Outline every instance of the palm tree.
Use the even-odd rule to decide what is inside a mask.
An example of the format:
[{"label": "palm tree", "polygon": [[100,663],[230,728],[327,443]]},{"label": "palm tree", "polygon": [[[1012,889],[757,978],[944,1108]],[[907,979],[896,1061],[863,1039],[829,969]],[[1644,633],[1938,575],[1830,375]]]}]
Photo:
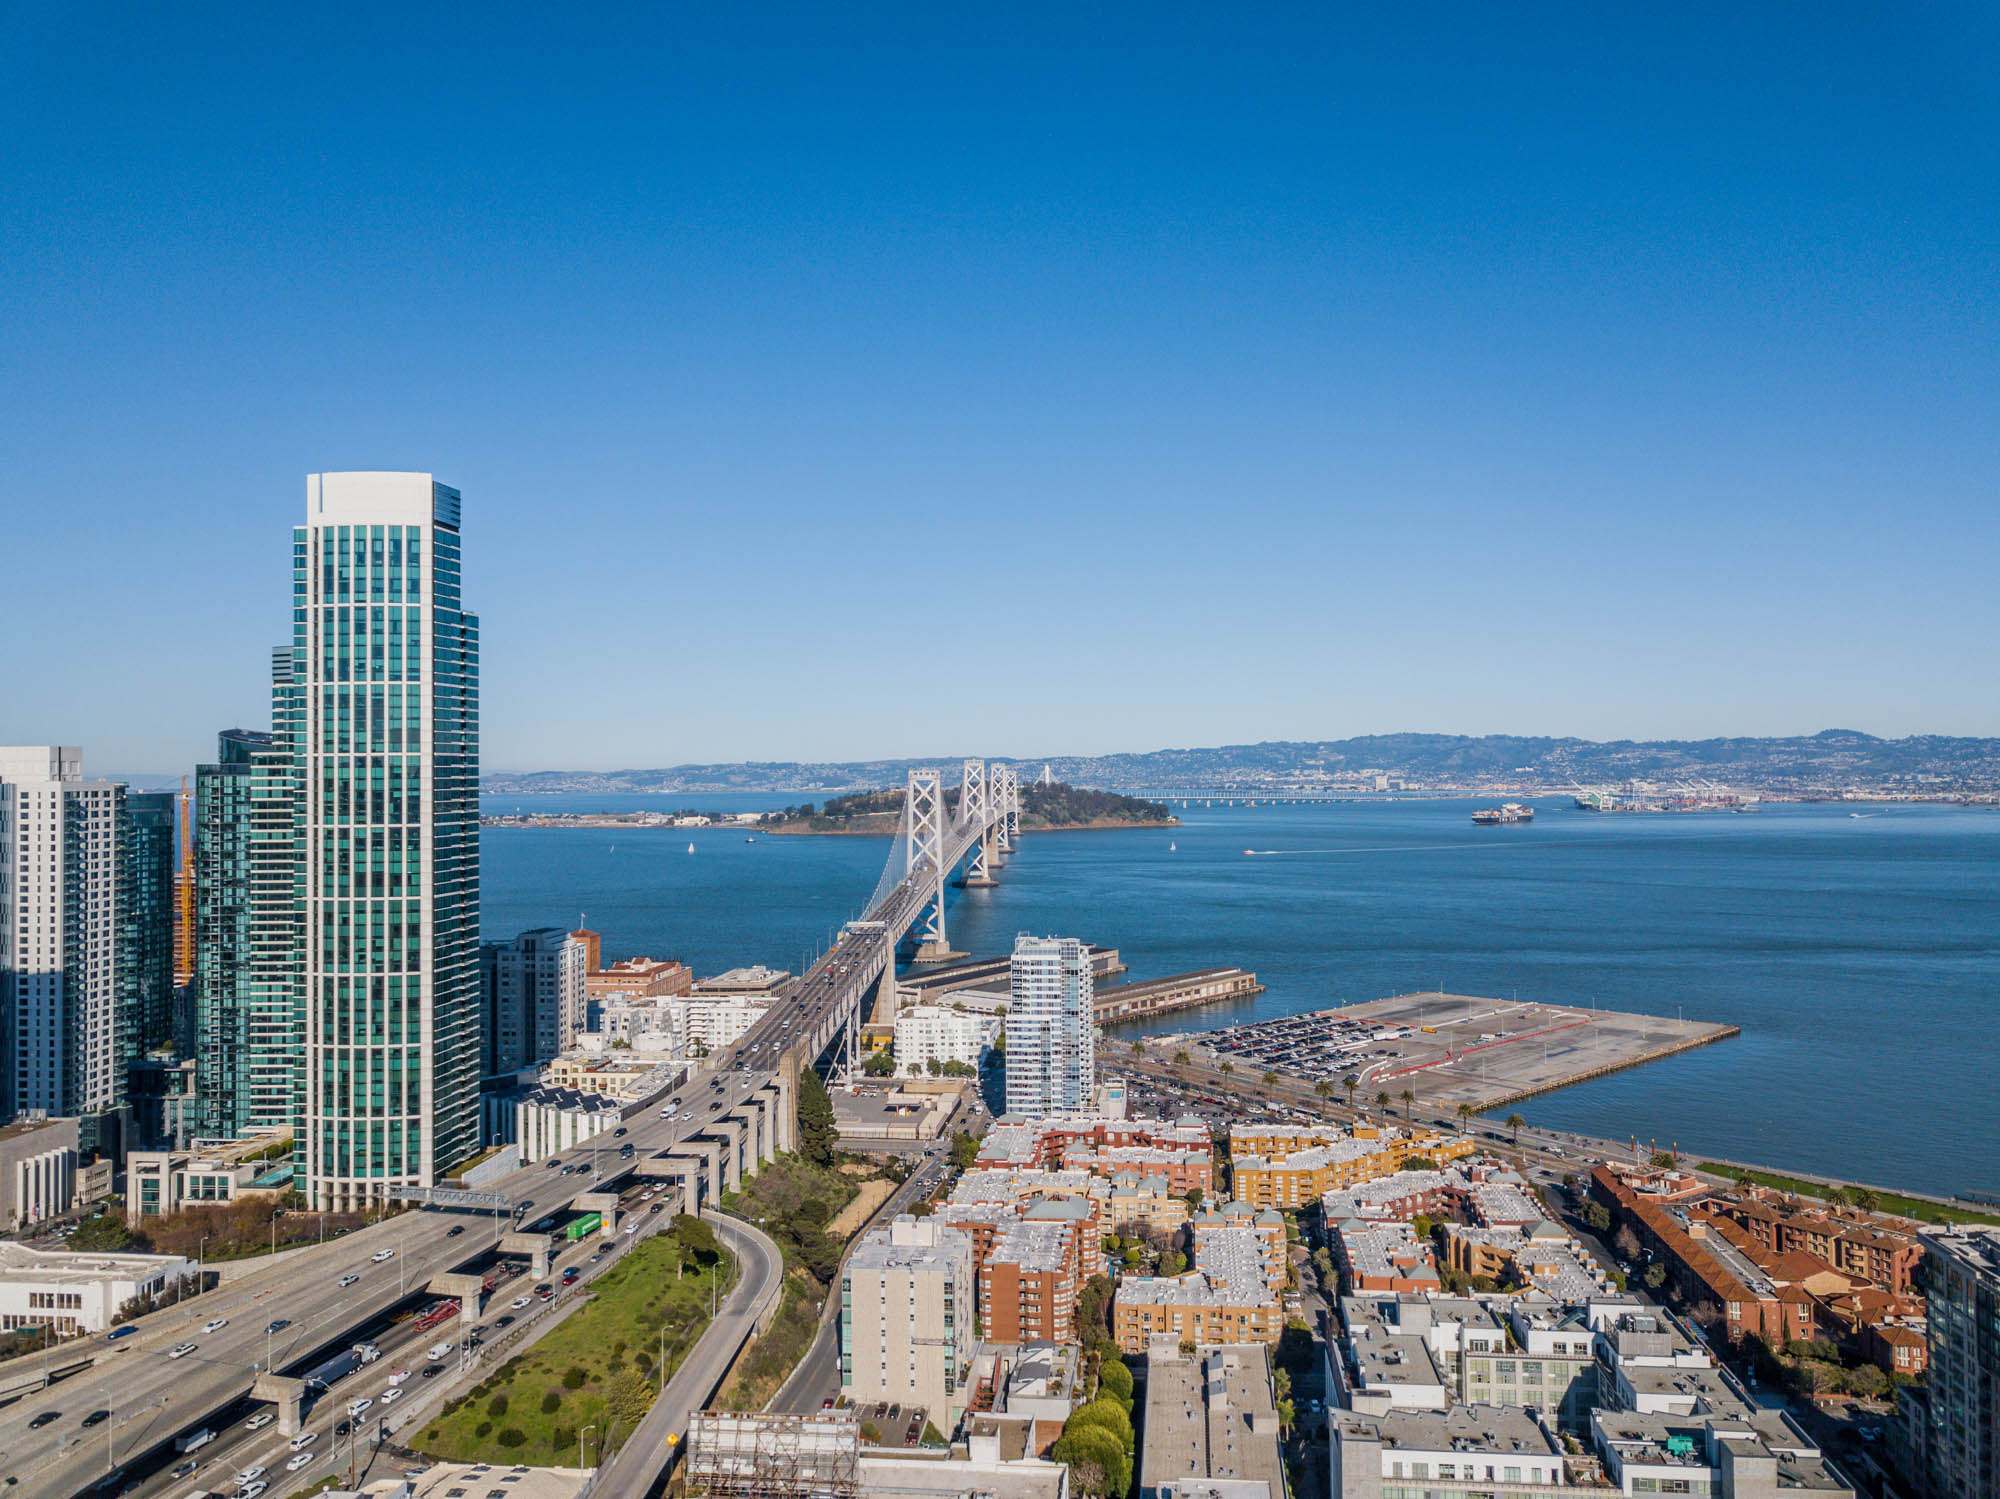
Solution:
[{"label": "palm tree", "polygon": [[1509,1115],[1505,1122],[1512,1133],[1512,1143],[1518,1146],[1518,1136],[1520,1128],[1527,1122],[1523,1116],[1517,1112]]},{"label": "palm tree", "polygon": [[1850,1190],[1850,1199],[1854,1207],[1865,1213],[1873,1214],[1879,1207],[1879,1195],[1871,1189],[1864,1187],[1856,1187]]},{"label": "palm tree", "polygon": [[1411,1088],[1405,1087],[1401,1092],[1400,1096],[1404,1109],[1406,1121],[1410,1120],[1412,1116],[1412,1109],[1415,1096]]},{"label": "palm tree", "polygon": [[1275,1085],[1278,1079],[1278,1074],[1273,1070],[1267,1069],[1262,1076],[1262,1082],[1267,1087]]},{"label": "palm tree", "polygon": [[1233,1062],[1226,1059],[1220,1063],[1218,1070],[1225,1075],[1233,1073],[1234,1069]]},{"label": "palm tree", "polygon": [[1314,1089],[1316,1097],[1322,1100],[1330,1099],[1335,1088],[1330,1079],[1323,1077],[1316,1082]]},{"label": "palm tree", "polygon": [[1142,1055],[1144,1051],[1143,1043],[1140,1040],[1136,1039],[1130,1043],[1130,1050],[1133,1055]]},{"label": "palm tree", "polygon": [[1456,1114],[1459,1121],[1461,1135],[1465,1132],[1470,1120],[1474,1116],[1475,1110],[1471,1104],[1463,1102],[1456,1107]]},{"label": "palm tree", "polygon": [[1386,1114],[1391,1099],[1389,1094],[1385,1089],[1377,1093],[1375,1103],[1378,1113]]},{"label": "palm tree", "polygon": [[1174,1064],[1178,1066],[1184,1066],[1189,1064],[1191,1060],[1190,1053],[1184,1049],[1180,1049],[1175,1052],[1173,1059]]},{"label": "palm tree", "polygon": [[1354,1074],[1348,1074],[1343,1080],[1343,1086],[1346,1091],[1350,1110],[1354,1107],[1355,1095],[1359,1085],[1359,1077]]},{"label": "palm tree", "polygon": [[1847,1188],[1840,1186],[1835,1186],[1827,1189],[1823,1194],[1823,1200],[1828,1206],[1835,1207],[1846,1206],[1852,1200]]}]

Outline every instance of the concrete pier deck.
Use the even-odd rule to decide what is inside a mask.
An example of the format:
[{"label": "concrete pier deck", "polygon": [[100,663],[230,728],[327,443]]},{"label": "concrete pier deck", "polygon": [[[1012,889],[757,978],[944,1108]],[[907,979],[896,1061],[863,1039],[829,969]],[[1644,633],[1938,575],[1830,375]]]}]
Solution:
[{"label": "concrete pier deck", "polygon": [[1463,1102],[1480,1112],[1740,1034],[1735,1026],[1630,1013],[1434,992],[1407,994],[1338,1009],[1295,1015],[1180,1038],[1246,1070],[1272,1070],[1311,1082],[1327,1077],[1344,1100],[1346,1077],[1358,1078],[1353,1097],[1365,1106],[1386,1091],[1399,1111],[1407,1089],[1419,1108],[1450,1111]]}]

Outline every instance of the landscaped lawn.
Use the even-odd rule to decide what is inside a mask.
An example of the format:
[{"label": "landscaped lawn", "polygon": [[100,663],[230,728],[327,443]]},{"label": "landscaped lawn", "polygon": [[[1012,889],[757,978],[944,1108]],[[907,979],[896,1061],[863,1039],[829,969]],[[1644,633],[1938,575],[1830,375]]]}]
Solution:
[{"label": "landscaped lawn", "polygon": [[[1977,1223],[2000,1224],[2000,1216],[1947,1206],[1890,1192],[1876,1191],[1875,1195],[1877,1211],[1931,1223]],[[1797,1195],[1820,1198],[1830,1189],[1828,1185],[1762,1170],[1744,1170],[1714,1162],[1702,1162],[1696,1169],[1728,1178],[1741,1174],[1762,1185]]]},{"label": "landscaped lawn", "polygon": [[592,1466],[628,1437],[661,1387],[664,1379],[656,1365],[664,1329],[667,1379],[707,1325],[712,1295],[718,1303],[730,1284],[734,1264],[725,1250],[713,1265],[704,1266],[672,1233],[646,1238],[591,1288],[589,1302],[429,1423],[409,1445],[436,1458],[453,1461],[503,1461],[534,1466],[577,1466],[579,1433],[586,1433],[582,1465]]}]

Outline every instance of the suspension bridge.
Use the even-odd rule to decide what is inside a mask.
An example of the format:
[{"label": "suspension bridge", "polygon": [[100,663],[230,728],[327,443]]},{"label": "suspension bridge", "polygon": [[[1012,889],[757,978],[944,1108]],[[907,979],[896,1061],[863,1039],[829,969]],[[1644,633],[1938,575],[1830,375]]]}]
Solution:
[{"label": "suspension bridge", "polygon": [[773,1071],[795,1080],[801,1068],[817,1065],[837,1047],[832,1070],[844,1078],[855,1074],[861,1025],[894,1019],[896,951],[907,944],[918,963],[955,958],[946,934],[947,889],[991,887],[1021,833],[1019,781],[1013,766],[966,759],[957,787],[948,789],[938,768],[910,770],[899,828],[862,916],[845,924],[829,950],[810,966],[785,999],[772,1006],[739,1041],[724,1065],[747,1072]]}]

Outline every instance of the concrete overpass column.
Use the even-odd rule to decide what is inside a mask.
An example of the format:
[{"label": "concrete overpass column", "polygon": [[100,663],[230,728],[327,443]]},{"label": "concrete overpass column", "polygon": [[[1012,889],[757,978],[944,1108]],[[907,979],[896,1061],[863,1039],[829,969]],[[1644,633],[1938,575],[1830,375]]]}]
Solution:
[{"label": "concrete overpass column", "polygon": [[499,1246],[503,1253],[528,1254],[530,1261],[530,1271],[534,1278],[541,1279],[549,1273],[551,1240],[549,1235],[532,1233],[512,1233],[504,1235]]},{"label": "concrete overpass column", "polygon": [[278,1429],[281,1435],[289,1438],[298,1434],[302,1424],[302,1401],[305,1383],[301,1380],[265,1373],[258,1376],[252,1387],[252,1398],[271,1402],[276,1408]]},{"label": "concrete overpass column", "polygon": [[614,1191],[580,1194],[575,1204],[579,1211],[585,1212],[594,1211],[599,1212],[603,1220],[600,1237],[615,1238],[617,1233],[617,1215],[620,1198]]}]

